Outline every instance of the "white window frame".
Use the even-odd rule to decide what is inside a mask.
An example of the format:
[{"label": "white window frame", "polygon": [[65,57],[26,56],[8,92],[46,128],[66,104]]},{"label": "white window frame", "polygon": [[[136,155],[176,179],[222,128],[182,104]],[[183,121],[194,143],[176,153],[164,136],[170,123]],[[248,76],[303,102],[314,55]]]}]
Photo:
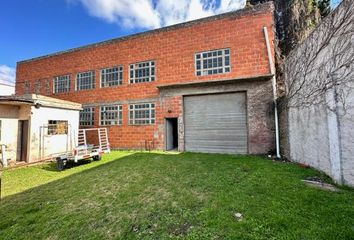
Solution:
[{"label": "white window frame", "polygon": [[[129,125],[148,125],[155,124],[156,122],[156,108],[155,110],[156,104],[154,103],[138,103],[136,104],[130,104],[129,107]],[[139,117],[139,114],[136,112],[138,111],[148,111],[148,117]],[[145,107],[141,107],[144,105],[146,105]],[[139,107],[139,108],[136,107],[140,106]]]},{"label": "white window frame", "polygon": [[[219,49],[201,52],[196,53],[195,56],[195,75],[198,76],[202,76],[213,75],[217,74],[230,73],[231,71],[231,52],[230,48],[227,48],[223,49]],[[221,57],[221,62],[217,60]]]},{"label": "white window frame", "polygon": [[[95,113],[95,107],[83,107],[83,110],[80,111],[79,120],[79,125],[82,126],[92,126],[94,125]],[[85,120],[84,118],[81,114],[85,114]]]},{"label": "white window frame", "polygon": [[[154,60],[150,60],[150,61],[139,62],[130,64],[129,67],[128,72],[129,80],[129,84],[142,83],[151,82],[156,81],[156,64]],[[138,70],[142,70],[144,69],[148,69],[149,71],[149,75],[145,76],[140,76],[142,77],[136,76],[136,71]],[[149,65],[147,66],[140,66],[142,65]]]},{"label": "white window frame", "polygon": [[[90,90],[95,89],[95,71],[91,70],[91,71],[80,72],[76,74],[76,91]],[[86,84],[82,85],[82,80],[83,82],[84,78],[89,78],[87,77],[91,77],[91,84]],[[83,76],[86,74],[90,74],[92,76]],[[90,87],[87,87],[85,86],[89,86]]]},{"label": "white window frame", "polygon": [[[101,105],[99,109],[99,114],[100,116],[99,121],[99,125],[102,126],[107,126],[122,125],[122,116],[123,118],[122,111],[122,105]],[[115,119],[103,119],[103,111],[105,115],[107,112],[108,111],[112,112],[117,111],[117,118]],[[107,108],[117,108],[115,109],[108,109],[107,111]]]},{"label": "white window frame", "polygon": [[[122,85],[123,81],[123,68],[122,64],[117,66],[101,69],[100,72],[100,87],[102,88],[116,86]],[[112,74],[118,74],[118,79],[116,79],[112,80],[113,76],[110,77],[110,80],[107,80],[107,77]],[[104,81],[103,78],[106,78]],[[115,70],[116,69],[118,70]],[[110,71],[112,72],[109,72]]]},{"label": "white window frame", "polygon": [[[58,76],[53,78],[53,93],[56,94],[61,93],[65,93],[70,92],[70,82],[71,78],[70,75],[61,75],[63,76]],[[60,83],[63,87],[62,90],[59,91],[60,88],[59,87]]]}]

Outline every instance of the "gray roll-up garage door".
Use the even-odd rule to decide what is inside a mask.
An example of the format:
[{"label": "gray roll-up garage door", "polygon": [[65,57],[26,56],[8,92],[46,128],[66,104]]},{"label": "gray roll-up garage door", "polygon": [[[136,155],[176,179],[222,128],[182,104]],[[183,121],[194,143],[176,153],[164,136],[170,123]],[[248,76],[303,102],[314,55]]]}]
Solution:
[{"label": "gray roll-up garage door", "polygon": [[226,153],[236,153],[243,154],[247,153],[247,129],[246,106],[246,97],[245,93],[229,93],[227,94],[218,94],[191,96],[184,97],[185,143],[185,150],[195,152]]}]

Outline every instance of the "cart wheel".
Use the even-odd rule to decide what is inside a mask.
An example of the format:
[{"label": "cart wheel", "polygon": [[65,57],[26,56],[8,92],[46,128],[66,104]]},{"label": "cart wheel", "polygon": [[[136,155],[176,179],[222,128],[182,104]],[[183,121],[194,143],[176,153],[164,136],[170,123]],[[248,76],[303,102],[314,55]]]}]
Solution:
[{"label": "cart wheel", "polygon": [[59,171],[63,171],[65,167],[65,163],[64,159],[57,159],[57,168]]},{"label": "cart wheel", "polygon": [[94,161],[97,161],[101,160],[101,155],[97,155],[92,157]]}]

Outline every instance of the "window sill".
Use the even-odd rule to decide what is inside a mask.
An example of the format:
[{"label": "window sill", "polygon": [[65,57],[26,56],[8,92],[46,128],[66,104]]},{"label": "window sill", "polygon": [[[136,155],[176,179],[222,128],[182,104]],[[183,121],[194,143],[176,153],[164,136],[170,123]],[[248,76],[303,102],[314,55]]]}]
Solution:
[{"label": "window sill", "polygon": [[124,86],[124,84],[119,84],[121,85],[107,86],[103,86],[105,87],[100,86],[100,89],[115,88],[116,88]]},{"label": "window sill", "polygon": [[98,125],[101,127],[118,127],[116,126],[120,127],[124,125],[122,124],[117,124],[113,125]]}]

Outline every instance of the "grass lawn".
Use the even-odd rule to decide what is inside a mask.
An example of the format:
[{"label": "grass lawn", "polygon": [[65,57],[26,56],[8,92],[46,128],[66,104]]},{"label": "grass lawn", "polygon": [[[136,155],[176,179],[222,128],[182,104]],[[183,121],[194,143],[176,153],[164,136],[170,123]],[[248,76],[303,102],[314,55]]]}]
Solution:
[{"label": "grass lawn", "polygon": [[[354,239],[354,190],[343,189],[339,192],[330,192],[309,187],[299,180],[312,176],[324,176],[311,169],[303,169],[294,164],[274,162],[260,157],[186,153],[180,154],[121,152],[116,151],[106,156],[100,161],[73,167],[57,173],[54,163],[10,170],[6,170],[3,175],[3,186],[4,196],[0,208],[0,239],[145,239]],[[235,213],[242,213],[242,221],[234,217]]]}]

